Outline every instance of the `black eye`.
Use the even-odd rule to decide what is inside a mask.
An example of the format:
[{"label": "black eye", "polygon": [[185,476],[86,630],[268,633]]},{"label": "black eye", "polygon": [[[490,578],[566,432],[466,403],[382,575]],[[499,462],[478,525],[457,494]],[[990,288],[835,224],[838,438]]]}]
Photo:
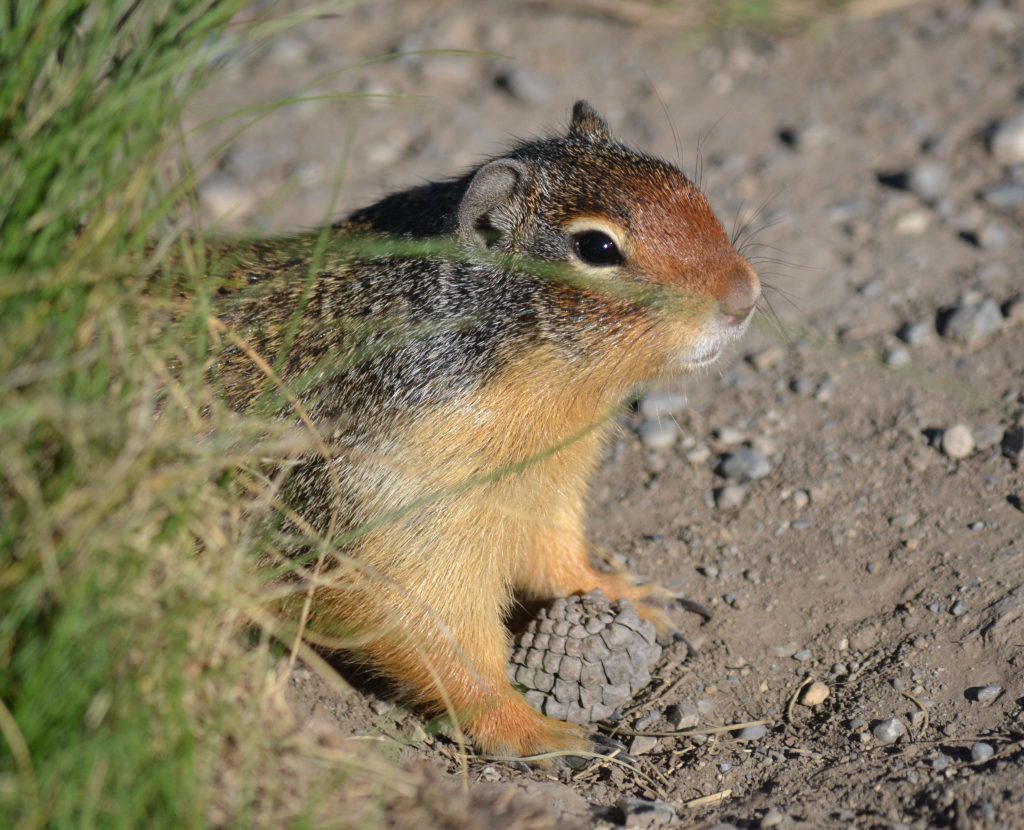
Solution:
[{"label": "black eye", "polygon": [[583,262],[593,266],[613,266],[622,264],[624,260],[614,240],[603,232],[591,230],[579,233],[574,236],[574,249],[576,254]]}]

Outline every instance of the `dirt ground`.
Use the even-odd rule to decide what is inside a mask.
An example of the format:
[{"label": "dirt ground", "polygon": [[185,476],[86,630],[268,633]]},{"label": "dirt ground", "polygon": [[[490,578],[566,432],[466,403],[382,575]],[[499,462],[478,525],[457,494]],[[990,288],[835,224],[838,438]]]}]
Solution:
[{"label": "dirt ground", "polygon": [[[607,116],[618,136],[696,172],[725,225],[753,223],[744,236],[778,319],[766,313],[735,354],[679,387],[686,396],[644,446],[640,408],[626,420],[594,486],[591,538],[629,567],[715,609],[710,623],[679,610],[676,620],[700,653],[687,660],[683,644],[668,647],[651,686],[624,709],[619,728],[639,771],[606,762],[581,771],[528,771],[470,759],[476,820],[485,828],[494,803],[531,799],[560,826],[1024,828],[1024,521],[1021,422],[1024,399],[1024,134],[1012,147],[1012,119],[1024,114],[1024,2],[853,3],[856,14],[829,18],[799,32],[686,29],[686,17],[651,3],[374,2],[277,37],[198,101],[190,116],[196,125],[236,107],[302,93],[310,98],[259,120],[229,146],[200,188],[203,210],[224,229],[310,228],[393,189],[457,172],[520,137],[562,127],[574,99],[587,98]],[[346,732],[404,736],[401,759],[459,775],[458,753],[449,741],[425,735],[420,717],[372,694],[339,699],[308,670],[298,671],[291,691],[298,711],[339,724]],[[755,449],[763,477],[747,482],[724,479],[718,464],[741,445]],[[658,737],[626,735],[762,721],[764,730]],[[814,708],[790,701],[811,677],[829,687],[829,697]],[[491,55],[416,54],[373,63],[388,52],[436,49],[475,50]],[[199,134],[196,159],[229,133],[223,127]],[[622,798],[659,802],[646,812]]]}]

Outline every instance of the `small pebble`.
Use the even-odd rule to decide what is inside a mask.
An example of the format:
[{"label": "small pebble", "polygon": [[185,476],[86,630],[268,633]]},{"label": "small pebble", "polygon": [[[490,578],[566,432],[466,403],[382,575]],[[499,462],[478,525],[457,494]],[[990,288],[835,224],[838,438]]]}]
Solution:
[{"label": "small pebble", "polygon": [[785,817],[781,812],[773,808],[772,808],[763,816],[760,822],[760,828],[770,828],[779,826],[784,821]]},{"label": "small pebble", "polygon": [[809,707],[814,707],[819,705],[825,701],[830,695],[830,690],[827,685],[819,681],[815,681],[804,689],[799,702],[803,705]]},{"label": "small pebble", "polygon": [[1004,250],[1008,247],[1010,240],[1009,232],[1003,224],[994,221],[987,222],[977,231],[977,241],[981,248],[991,251],[1000,251]]},{"label": "small pebble", "polygon": [[932,220],[932,215],[928,210],[921,209],[911,211],[900,216],[896,220],[893,228],[897,234],[908,236],[918,236],[924,233],[930,225]]},{"label": "small pebble", "polygon": [[799,662],[806,662],[810,660],[812,656],[812,652],[808,649],[803,649],[795,652],[792,656],[793,659]]},{"label": "small pebble", "polygon": [[553,91],[551,82],[547,78],[522,65],[513,67],[510,71],[503,73],[495,78],[495,85],[513,98],[524,103],[535,105],[544,104],[551,96]]},{"label": "small pebble", "polygon": [[791,380],[790,385],[790,389],[797,394],[804,396],[811,396],[815,391],[817,386],[812,379],[804,377],[799,377]]},{"label": "small pebble", "polygon": [[792,522],[791,526],[794,530],[801,531],[806,530],[810,528],[811,524],[810,520],[806,518],[801,518]]},{"label": "small pebble", "polygon": [[992,207],[1000,211],[1011,212],[1024,207],[1024,183],[1011,182],[998,185],[987,190],[982,195],[983,200]]},{"label": "small pebble", "polygon": [[715,438],[723,444],[733,446],[741,444],[746,440],[746,433],[743,431],[734,427],[727,426],[715,431]]},{"label": "small pebble", "polygon": [[643,445],[648,449],[656,451],[670,449],[676,442],[679,432],[676,422],[668,417],[663,419],[643,421],[638,430],[638,435]]},{"label": "small pebble", "polygon": [[862,217],[868,212],[868,205],[866,201],[859,199],[848,199],[836,202],[827,207],[826,212],[828,217],[833,223],[840,224]]},{"label": "small pebble", "polygon": [[672,725],[674,729],[683,730],[692,729],[699,725],[700,719],[700,713],[696,706],[689,704],[673,704],[666,708],[665,719]]},{"label": "small pebble", "polygon": [[737,737],[739,740],[754,741],[760,740],[767,735],[767,728],[762,725],[757,725],[755,726],[750,726],[743,729],[738,733]]},{"label": "small pebble", "polygon": [[960,423],[945,430],[942,435],[941,444],[942,451],[948,456],[955,459],[964,459],[973,452],[975,445],[973,434],[968,426]]},{"label": "small pebble", "polygon": [[944,754],[940,754],[932,760],[931,765],[934,770],[939,771],[945,770],[950,765],[950,758]]},{"label": "small pebble", "polygon": [[810,503],[810,495],[804,490],[796,490],[792,496],[793,505],[798,509],[803,509]]},{"label": "small pebble", "polygon": [[730,772],[732,768],[732,764],[729,762],[723,762],[718,765],[719,772],[723,774]]},{"label": "small pebble", "polygon": [[883,362],[887,365],[894,368],[901,368],[910,364],[911,358],[909,351],[903,346],[895,346],[886,350],[883,354]]},{"label": "small pebble", "polygon": [[728,485],[715,491],[715,504],[718,508],[723,510],[736,508],[743,504],[747,494],[747,489],[745,485]]},{"label": "small pebble", "polygon": [[623,819],[623,826],[632,830],[641,830],[647,828],[655,828],[669,825],[676,821],[676,815],[674,809],[668,804],[662,801],[651,801],[644,799],[629,797],[622,797],[617,800],[615,804]]},{"label": "small pebble", "polygon": [[991,684],[977,689],[974,696],[976,701],[982,703],[989,703],[994,701],[999,697],[1003,690],[999,685]]},{"label": "small pebble", "polygon": [[818,385],[815,391],[815,399],[822,403],[830,401],[836,392],[837,387],[835,382],[831,377],[826,377]]},{"label": "small pebble", "polygon": [[668,417],[682,413],[686,405],[686,396],[680,393],[663,390],[654,390],[645,395],[640,403],[640,411],[644,418],[651,420]]},{"label": "small pebble", "polygon": [[890,744],[895,742],[901,738],[906,732],[906,728],[901,720],[897,718],[892,718],[880,722],[875,725],[872,730],[872,734],[877,741],[883,744]]},{"label": "small pebble", "polygon": [[916,512],[908,511],[893,516],[888,520],[891,526],[902,529],[908,529],[914,526],[919,520],[919,516]]},{"label": "small pebble", "polygon": [[772,346],[747,356],[748,362],[758,371],[764,371],[775,367],[785,358],[786,352],[782,347],[776,346]]},{"label": "small pebble", "polygon": [[1000,307],[993,299],[989,298],[978,302],[961,304],[943,319],[941,332],[942,336],[973,347],[1000,331],[1003,325],[1003,319]]},{"label": "small pebble", "polygon": [[636,756],[647,754],[657,748],[659,742],[658,737],[638,735],[633,738],[629,746],[629,754]]},{"label": "small pebble", "polygon": [[485,766],[480,773],[480,778],[486,782],[493,783],[501,781],[501,774],[498,769],[492,766]]},{"label": "small pebble", "polygon": [[685,453],[685,458],[688,463],[696,465],[702,464],[708,460],[711,456],[711,452],[709,448],[703,444],[698,444]]},{"label": "small pebble", "polygon": [[996,160],[1003,164],[1010,165],[1024,162],[1024,110],[1001,122],[992,136],[991,145],[992,154]]},{"label": "small pebble", "polygon": [[973,761],[978,762],[986,761],[993,757],[995,751],[990,743],[979,741],[971,745],[971,756]]},{"label": "small pebble", "polygon": [[1000,444],[1003,434],[1003,428],[998,426],[992,427],[982,427],[974,429],[972,434],[974,439],[976,449],[981,450],[985,450]]},{"label": "small pebble", "polygon": [[910,345],[917,346],[923,345],[931,341],[934,336],[934,329],[929,323],[923,322],[916,322],[914,323],[905,323],[897,332],[897,336],[906,343]]},{"label": "small pebble", "polygon": [[937,202],[941,199],[948,189],[950,179],[948,171],[942,163],[934,161],[924,161],[914,167],[910,172],[907,178],[907,184],[910,190],[923,201],[930,204]]},{"label": "small pebble", "polygon": [[957,600],[950,609],[951,614],[958,617],[963,616],[967,613],[967,607],[961,600]]},{"label": "small pebble", "polygon": [[715,472],[733,481],[746,482],[760,479],[768,475],[771,471],[771,464],[760,451],[747,447],[739,447],[733,452],[726,456]]}]

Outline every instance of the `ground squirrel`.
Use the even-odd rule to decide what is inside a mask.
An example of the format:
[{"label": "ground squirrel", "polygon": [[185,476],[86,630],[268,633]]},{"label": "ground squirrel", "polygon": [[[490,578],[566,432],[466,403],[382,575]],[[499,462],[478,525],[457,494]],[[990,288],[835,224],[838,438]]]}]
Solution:
[{"label": "ground squirrel", "polygon": [[324,451],[296,462],[286,491],[299,523],[336,541],[313,604],[310,626],[318,632],[360,638],[359,654],[427,710],[453,713],[476,745],[487,753],[522,755],[585,745],[581,729],[534,712],[505,677],[509,637],[504,623],[515,597],[543,600],[600,589],[610,598],[631,598],[648,615],[643,590],[622,576],[600,573],[590,565],[584,529],[588,487],[616,409],[632,392],[662,376],[705,366],[744,331],[760,294],[758,277],[731,243],[700,190],[675,167],[617,142],[593,107],[579,101],[566,134],[522,143],[461,177],[397,193],[353,214],[329,230],[246,247],[223,286],[219,319],[240,337],[220,355],[217,369],[232,405],[243,411],[267,394],[266,365],[273,365],[323,439]]}]

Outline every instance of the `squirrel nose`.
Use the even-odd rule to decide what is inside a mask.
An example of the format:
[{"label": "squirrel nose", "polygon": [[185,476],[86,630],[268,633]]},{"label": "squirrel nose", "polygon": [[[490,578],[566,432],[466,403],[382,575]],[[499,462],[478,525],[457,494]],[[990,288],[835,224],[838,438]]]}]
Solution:
[{"label": "squirrel nose", "polygon": [[745,322],[754,308],[760,295],[760,285],[757,275],[746,262],[741,262],[729,277],[725,290],[717,298],[720,311],[728,325],[737,326]]}]

